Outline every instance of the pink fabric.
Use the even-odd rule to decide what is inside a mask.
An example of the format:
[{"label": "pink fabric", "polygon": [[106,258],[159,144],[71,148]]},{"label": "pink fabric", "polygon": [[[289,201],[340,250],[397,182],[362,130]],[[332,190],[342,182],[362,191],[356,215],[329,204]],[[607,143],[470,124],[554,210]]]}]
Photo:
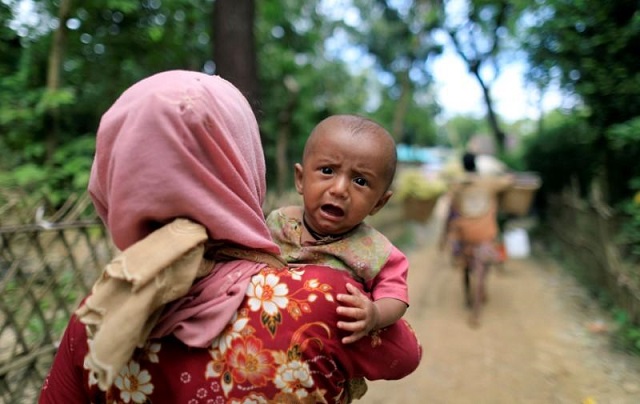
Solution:
[{"label": "pink fabric", "polygon": [[[98,213],[107,226],[117,247],[124,250],[156,229],[178,217],[187,218],[205,226],[210,239],[277,254],[279,250],[271,238],[263,218],[262,205],[266,191],[265,166],[257,123],[248,102],[233,85],[220,77],[186,71],[170,71],[157,74],[138,82],[125,91],[102,117],[97,135],[96,154],[90,177],[89,190]],[[231,263],[217,264],[213,275],[203,279],[198,286],[207,290],[207,296],[196,288],[187,296],[170,307],[171,316],[164,316],[158,328],[174,331],[185,343],[199,346],[203,339],[210,340],[228,321],[243,297],[236,290],[245,290],[251,276],[265,265],[244,262],[244,267]],[[203,335],[193,338],[192,327],[198,327]],[[234,274],[233,284],[228,284],[229,274]],[[215,322],[211,322],[212,313],[217,313]]]},{"label": "pink fabric", "polygon": [[387,261],[376,277],[367,283],[367,289],[371,291],[373,299],[376,300],[383,298],[393,298],[401,301],[409,305],[408,287],[407,283],[409,263],[407,258],[395,245],[392,249]]},{"label": "pink fabric", "polygon": [[150,335],[151,338],[158,338],[166,335],[173,334],[188,345],[195,347],[207,347],[216,336],[222,331],[244,299],[249,280],[247,276],[248,270],[256,272],[265,265],[253,265],[248,261],[239,260],[216,265],[215,271],[194,283],[188,295],[168,305],[157,325]]}]

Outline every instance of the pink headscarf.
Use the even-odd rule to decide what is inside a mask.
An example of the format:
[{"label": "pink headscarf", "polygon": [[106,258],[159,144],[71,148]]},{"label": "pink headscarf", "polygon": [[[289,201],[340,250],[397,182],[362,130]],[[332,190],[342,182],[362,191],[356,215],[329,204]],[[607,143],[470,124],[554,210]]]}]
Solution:
[{"label": "pink headscarf", "polygon": [[89,191],[99,214],[109,229],[117,247],[123,250],[176,217],[188,218],[205,226],[211,239],[229,241],[242,246],[278,253],[279,249],[272,241],[263,217],[262,206],[266,191],[264,159],[257,122],[246,99],[233,85],[220,77],[186,71],[168,71],[146,78],[126,90],[102,118],[98,130],[96,152],[89,185]]},{"label": "pink headscarf", "polygon": [[[257,122],[249,104],[239,90],[222,78],[189,71],[168,71],[146,78],[127,89],[103,116],[97,134],[96,154],[91,173],[89,190],[98,213],[108,228],[117,247],[124,250],[176,218],[185,218],[205,226],[210,240],[223,241],[248,249],[279,255],[279,248],[272,240],[263,216],[262,205],[266,191],[265,166]],[[193,346],[207,346],[231,318],[241,301],[251,276],[265,265],[243,260],[217,263],[212,273],[196,282],[187,295],[170,304],[151,335],[157,337],[173,333],[186,344]]]}]

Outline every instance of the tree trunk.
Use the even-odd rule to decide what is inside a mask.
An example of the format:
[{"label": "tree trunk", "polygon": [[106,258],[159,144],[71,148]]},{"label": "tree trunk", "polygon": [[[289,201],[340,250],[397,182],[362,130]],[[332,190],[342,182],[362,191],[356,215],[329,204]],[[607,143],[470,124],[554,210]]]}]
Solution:
[{"label": "tree trunk", "polygon": [[411,100],[412,90],[411,82],[409,78],[409,71],[405,71],[401,73],[399,78],[401,87],[401,93],[394,112],[391,134],[395,139],[397,143],[403,139],[404,123],[409,108],[409,104]]},{"label": "tree trunk", "polygon": [[[60,73],[66,47],[68,30],[65,23],[71,14],[72,0],[61,0],[58,11],[58,18],[59,24],[53,35],[53,40],[48,59],[46,93],[53,94],[61,88],[61,73]],[[56,148],[58,139],[59,123],[59,110],[56,105],[47,110],[44,117],[46,134],[45,142],[46,148],[46,159],[49,160]]]},{"label": "tree trunk", "polygon": [[505,133],[501,130],[493,105],[493,101],[490,94],[490,89],[484,81],[479,73],[479,64],[477,64],[475,68],[470,69],[481,87],[485,104],[487,108],[487,120],[494,137],[498,151],[498,155],[502,155],[505,151],[506,138]]},{"label": "tree trunk", "polygon": [[288,92],[288,99],[285,108],[278,114],[278,127],[276,145],[276,164],[277,168],[276,189],[278,195],[283,195],[287,188],[289,175],[292,168],[290,165],[287,154],[289,142],[292,136],[293,116],[295,110],[298,103],[299,86],[293,77],[287,76],[284,80],[284,85]]},{"label": "tree trunk", "polygon": [[238,87],[249,101],[256,115],[259,110],[259,90],[257,68],[257,62],[254,33],[255,13],[255,0],[216,0],[214,4],[213,21],[213,47],[214,61],[216,65],[216,74],[228,80]]}]

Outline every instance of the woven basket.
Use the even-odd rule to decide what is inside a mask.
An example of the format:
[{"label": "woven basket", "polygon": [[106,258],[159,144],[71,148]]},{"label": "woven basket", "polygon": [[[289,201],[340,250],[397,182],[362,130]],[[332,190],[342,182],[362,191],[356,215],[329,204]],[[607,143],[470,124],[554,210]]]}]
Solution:
[{"label": "woven basket", "polygon": [[533,173],[518,173],[516,175],[514,185],[502,193],[500,200],[500,211],[507,214],[523,217],[529,214],[535,194],[540,187],[541,181],[537,174]]},{"label": "woven basket", "polygon": [[438,197],[430,199],[421,199],[409,198],[404,200],[404,215],[405,219],[420,222],[425,222],[429,220],[432,215],[433,211],[438,200]]}]

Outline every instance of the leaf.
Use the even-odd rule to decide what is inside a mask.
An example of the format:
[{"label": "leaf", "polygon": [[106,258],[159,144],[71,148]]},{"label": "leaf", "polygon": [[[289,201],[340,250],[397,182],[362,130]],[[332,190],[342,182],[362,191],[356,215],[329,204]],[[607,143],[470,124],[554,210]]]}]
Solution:
[{"label": "leaf", "polygon": [[282,320],[281,313],[279,312],[274,315],[270,315],[263,311],[261,314],[261,319],[262,323],[272,336],[275,336],[277,329],[278,325],[281,324]]}]

